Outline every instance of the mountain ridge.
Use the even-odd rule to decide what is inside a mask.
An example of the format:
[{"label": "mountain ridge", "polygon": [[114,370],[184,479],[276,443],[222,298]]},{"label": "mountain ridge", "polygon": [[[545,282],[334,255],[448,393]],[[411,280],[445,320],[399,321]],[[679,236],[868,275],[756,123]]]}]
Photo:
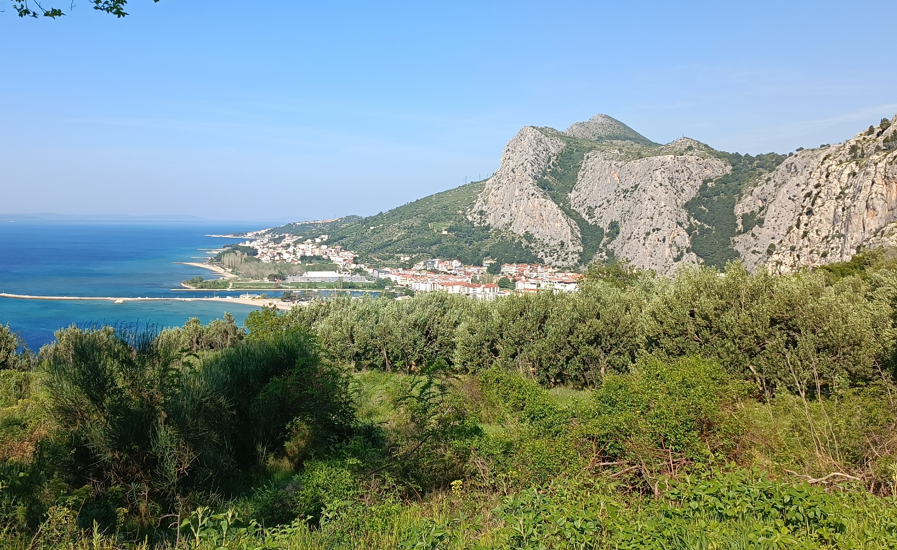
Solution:
[{"label": "mountain ridge", "polygon": [[453,257],[470,264],[492,259],[505,263],[538,261],[562,267],[582,267],[591,263],[625,260],[638,267],[669,274],[683,265],[707,264],[722,268],[729,260],[742,260],[751,271],[767,265],[779,273],[832,261],[845,261],[865,246],[897,246],[897,117],[885,120],[843,143],[788,154],[744,155],[720,151],[691,138],[681,138],[667,144],[657,144],[609,115],[596,115],[587,121],[571,124],[566,131],[526,125],[508,142],[502,154],[500,168],[488,179],[425,197],[376,216],[343,218],[320,227],[288,225],[274,230],[306,234],[328,234],[330,241],[359,252],[361,261],[390,265],[407,265],[429,257]]}]

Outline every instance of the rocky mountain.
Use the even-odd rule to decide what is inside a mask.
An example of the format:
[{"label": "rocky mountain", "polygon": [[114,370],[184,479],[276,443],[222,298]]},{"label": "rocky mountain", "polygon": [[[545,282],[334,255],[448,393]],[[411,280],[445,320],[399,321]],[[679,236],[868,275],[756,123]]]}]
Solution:
[{"label": "rocky mountain", "polygon": [[607,115],[599,114],[587,121],[574,123],[567,128],[565,134],[572,137],[588,140],[597,141],[620,140],[630,141],[643,145],[657,145],[621,122]]},{"label": "rocky mountain", "polygon": [[[897,245],[897,117],[865,130],[847,142],[789,154],[744,155],[723,152],[686,137],[661,146],[607,115],[597,115],[587,121],[572,124],[566,131],[531,126],[521,129],[504,149],[499,170],[486,180],[427,197],[369,218],[350,217],[326,224],[330,241],[360,252],[363,261],[403,265],[428,257],[455,257],[469,264],[492,258],[502,262],[538,261],[575,268],[596,261],[628,260],[636,266],[670,274],[681,265],[702,263],[722,267],[730,260],[741,260],[752,270],[767,264],[777,272],[848,259],[862,247]],[[276,229],[311,235],[316,229],[305,223]]]},{"label": "rocky mountain", "polygon": [[539,186],[539,182],[551,163],[565,147],[564,141],[532,127],[526,127],[520,131],[505,149],[499,170],[486,182],[485,188],[476,199],[469,217],[475,224],[508,231],[514,234],[526,237],[530,245],[538,249],[543,260],[549,263],[564,264],[575,264],[582,250],[582,235],[576,223],[554,202],[549,194]]},{"label": "rocky mountain", "polygon": [[897,117],[864,131],[842,144],[825,146],[818,149],[800,151],[747,191],[736,207],[741,233],[734,238],[735,246],[749,269],[767,263],[776,272],[788,272],[800,267],[848,260],[863,247],[891,247],[897,244]]},{"label": "rocky mountain", "polygon": [[665,145],[657,145],[625,125],[603,114],[559,132],[551,129],[526,127],[506,146],[499,171],[489,180],[467,215],[472,222],[516,233],[546,262],[571,265],[624,258],[637,266],[669,274],[682,264],[710,263],[722,267],[727,260],[742,259],[750,270],[767,263],[780,272],[827,262],[847,260],[863,246],[897,242],[897,150],[897,124],[885,120],[842,144],[801,151],[789,157],[774,154],[754,156],[723,153],[686,137]]}]

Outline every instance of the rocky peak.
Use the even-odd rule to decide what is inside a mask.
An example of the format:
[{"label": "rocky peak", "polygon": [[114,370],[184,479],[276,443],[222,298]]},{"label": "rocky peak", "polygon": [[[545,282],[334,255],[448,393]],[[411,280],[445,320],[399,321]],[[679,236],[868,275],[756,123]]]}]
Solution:
[{"label": "rocky peak", "polygon": [[579,229],[537,184],[551,161],[565,146],[564,142],[533,127],[524,127],[507,145],[503,153],[499,170],[487,181],[484,189],[468,212],[468,219],[479,225],[485,225],[529,239],[531,245],[546,262],[561,265],[576,264],[581,249]]},{"label": "rocky peak", "polygon": [[654,144],[618,120],[598,114],[588,121],[573,124],[564,133],[548,128],[525,127],[507,144],[499,168],[466,212],[469,220],[520,240],[547,263],[557,265],[585,264],[593,260],[627,260],[638,266],[669,274],[683,265],[739,256],[750,270],[768,264],[776,273],[848,259],[867,246],[897,246],[897,117],[864,130],[847,142],[803,151],[785,158],[780,155],[741,156],[725,154],[693,139],[683,137],[665,145]]},{"label": "rocky peak", "polygon": [[652,141],[646,138],[625,124],[605,114],[597,114],[587,121],[575,123],[568,127],[565,134],[571,137],[595,141],[607,141],[611,140],[632,141],[644,145],[655,145]]}]

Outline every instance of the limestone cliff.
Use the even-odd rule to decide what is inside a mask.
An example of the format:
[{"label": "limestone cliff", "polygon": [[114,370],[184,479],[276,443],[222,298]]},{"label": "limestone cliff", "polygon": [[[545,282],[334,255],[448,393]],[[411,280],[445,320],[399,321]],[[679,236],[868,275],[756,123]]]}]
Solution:
[{"label": "limestone cliff", "polygon": [[848,260],[864,246],[894,246],[896,232],[893,224],[897,219],[897,116],[889,122],[873,127],[842,144],[798,152],[752,188],[735,207],[742,233],[734,239],[734,245],[750,270],[767,263],[776,273],[789,272],[801,267]]},{"label": "limestone cliff", "polygon": [[527,239],[533,248],[546,262],[560,265],[575,264],[582,249],[579,229],[537,184],[553,157],[564,148],[564,143],[558,139],[547,135],[534,127],[524,127],[507,145],[502,156],[500,168],[487,182],[484,190],[477,198],[468,215],[475,223],[510,232]]},{"label": "limestone cliff", "polygon": [[767,263],[777,272],[849,259],[862,247],[897,245],[897,117],[863,132],[843,144],[831,145],[787,156],[774,154],[752,156],[724,153],[687,138],[659,146],[612,117],[598,115],[585,122],[574,123],[564,133],[548,128],[524,127],[505,148],[499,171],[489,180],[465,215],[476,225],[511,234],[549,265],[585,265],[594,260],[628,260],[636,266],[670,274],[683,264],[709,263],[721,268],[729,260],[742,259],[751,271]]},{"label": "limestone cliff", "polygon": [[478,225],[485,225],[517,235],[529,243],[530,248],[546,262],[561,265],[587,264],[593,260],[626,259],[640,267],[671,273],[680,263],[697,263],[701,261],[690,249],[689,228],[695,224],[684,207],[704,181],[718,177],[730,171],[727,163],[715,157],[712,149],[696,141],[684,138],[663,146],[657,145],[620,122],[605,115],[598,115],[588,121],[574,124],[563,133],[547,128],[524,127],[505,148],[499,171],[486,182],[485,188],[469,211],[468,218]]},{"label": "limestone cliff", "polygon": [[586,155],[577,183],[570,196],[570,204],[591,224],[605,228],[606,236],[596,259],[625,258],[636,266],[668,273],[681,263],[695,264],[701,260],[690,250],[689,226],[693,223],[684,204],[693,197],[705,180],[714,179],[727,173],[731,168],[720,159],[694,154],[675,155],[671,154],[624,161],[616,155],[597,151]]}]

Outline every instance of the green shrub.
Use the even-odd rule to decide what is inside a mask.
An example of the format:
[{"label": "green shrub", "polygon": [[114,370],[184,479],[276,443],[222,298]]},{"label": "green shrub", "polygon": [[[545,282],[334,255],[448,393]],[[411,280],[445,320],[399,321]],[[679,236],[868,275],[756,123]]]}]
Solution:
[{"label": "green shrub", "polygon": [[293,492],[290,498],[295,516],[316,524],[339,515],[344,509],[350,507],[358,497],[360,492],[360,485],[356,479],[353,472],[346,464],[337,462],[309,461],[301,474],[296,477],[288,490]]},{"label": "green shrub", "polygon": [[[179,362],[177,353],[151,333],[128,333],[109,328],[82,330],[73,327],[57,334],[58,342],[45,351],[50,408],[59,426],[54,441],[68,452],[59,469],[75,487],[88,482],[102,495],[117,487],[141,487],[126,498],[155,502],[165,510],[192,490],[219,490],[239,479],[239,474],[265,463],[269,455],[282,454],[289,427],[303,424],[309,448],[323,448],[346,433],[353,418],[347,385],[339,372],[320,362],[312,338],[297,331],[223,350],[199,365]],[[130,502],[145,515],[151,512],[137,502]]]},{"label": "green shrub", "polygon": [[736,406],[738,398],[736,387],[717,364],[698,358],[685,358],[669,363],[650,357],[640,360],[631,374],[608,376],[603,385],[594,392],[596,412],[591,425],[604,458],[609,462],[622,461],[642,469],[671,471],[684,464],[706,461],[718,453],[724,456],[731,453],[740,429]]}]

